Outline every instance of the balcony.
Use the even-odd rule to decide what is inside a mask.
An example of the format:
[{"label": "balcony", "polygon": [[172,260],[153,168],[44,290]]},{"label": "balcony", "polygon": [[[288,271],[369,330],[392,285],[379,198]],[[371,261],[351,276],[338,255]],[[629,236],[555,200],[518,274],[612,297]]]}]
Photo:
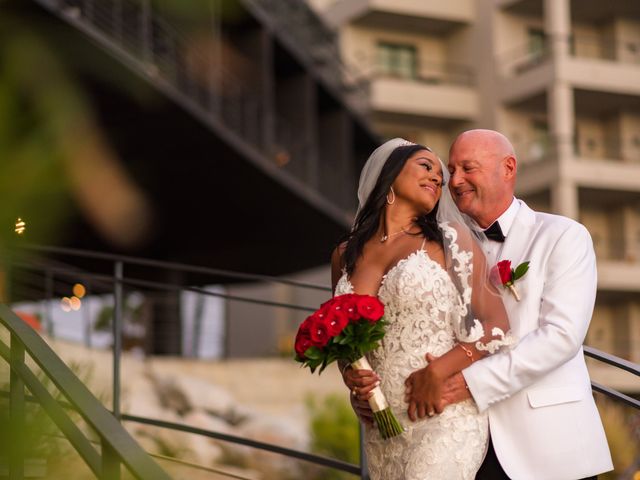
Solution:
[{"label": "balcony", "polygon": [[543,13],[543,4],[542,0],[494,0],[494,3],[497,8],[516,14],[541,17]]},{"label": "balcony", "polygon": [[370,82],[370,102],[371,110],[378,116],[394,116],[417,117],[423,122],[425,118],[429,118],[436,123],[448,123],[454,121],[466,121],[475,119],[479,110],[477,93],[473,87],[473,75],[467,67],[438,64],[427,64],[421,62],[419,74],[408,76],[394,75],[387,72],[375,73]]},{"label": "balcony", "polygon": [[542,98],[544,93],[553,80],[555,74],[551,60],[551,51],[547,41],[533,45],[529,43],[520,44],[505,50],[497,55],[496,64],[500,72],[498,91],[502,101],[509,104],[516,104],[534,97]]},{"label": "balcony", "polygon": [[330,25],[337,27],[347,23],[356,22],[370,27],[397,30],[406,30],[444,34],[456,28],[473,22],[475,15],[474,0],[450,0],[446,2],[415,0],[337,0],[324,13],[325,17]]},{"label": "balcony", "polygon": [[623,163],[614,159],[578,157],[566,162],[566,169],[565,173],[576,182],[579,186],[589,188],[606,190],[608,189],[623,192],[640,192],[640,164]]},{"label": "balcony", "polygon": [[640,41],[633,37],[625,38],[607,39],[601,35],[584,35],[574,34],[570,40],[570,57],[561,67],[560,75],[566,80],[576,87],[588,90],[611,92],[619,94],[640,95]]},{"label": "balcony", "polygon": [[[578,89],[634,96],[640,95],[640,42],[632,39],[626,40],[606,41],[600,36],[573,35],[569,42],[570,56],[554,69],[551,61],[553,54],[550,41],[546,36],[541,43],[528,42],[500,53],[496,60],[501,70],[503,81],[500,89],[503,101],[510,102],[537,93],[544,89],[556,78],[560,78]],[[516,76],[518,81],[514,82]]]},{"label": "balcony", "polygon": [[614,260],[598,259],[598,290],[625,292],[635,292],[640,291],[640,263],[621,260]]}]

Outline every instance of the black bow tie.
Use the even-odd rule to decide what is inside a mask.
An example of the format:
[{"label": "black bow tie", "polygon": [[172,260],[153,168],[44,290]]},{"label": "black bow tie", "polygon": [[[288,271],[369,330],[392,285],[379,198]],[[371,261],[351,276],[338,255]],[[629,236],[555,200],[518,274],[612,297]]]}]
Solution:
[{"label": "black bow tie", "polygon": [[487,238],[494,241],[498,242],[503,243],[505,239],[505,237],[501,229],[500,224],[496,221],[488,228],[484,232]]}]

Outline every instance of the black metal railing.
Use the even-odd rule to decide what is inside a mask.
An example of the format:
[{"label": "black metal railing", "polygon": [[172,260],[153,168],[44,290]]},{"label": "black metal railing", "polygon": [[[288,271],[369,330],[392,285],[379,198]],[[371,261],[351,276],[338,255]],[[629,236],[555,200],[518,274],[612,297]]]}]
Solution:
[{"label": "black metal railing", "polygon": [[[590,357],[601,362],[630,373],[640,378],[640,365],[612,355],[589,346],[583,346],[585,356]],[[611,388],[592,381],[592,390],[602,393],[615,400],[640,410],[640,401],[636,399],[615,390]]]},{"label": "black metal railing", "polygon": [[327,28],[316,14],[306,2],[297,0],[242,0],[248,8],[271,21],[274,25],[276,33],[290,40],[289,44],[300,49],[300,53],[309,59],[319,70],[325,82],[331,85],[349,101],[352,107],[359,111],[366,111],[368,104],[368,94],[366,82],[363,75],[352,66],[343,62],[335,33]]},{"label": "black metal railing", "polygon": [[[81,457],[97,478],[108,480],[120,479],[120,466],[123,465],[138,479],[166,479],[170,478],[133,439],[111,413],[107,411],[37,333],[28,326],[5,305],[0,305],[0,323],[10,334],[10,346],[0,340],[0,355],[10,366],[9,417],[9,428],[12,438],[9,455],[9,479],[24,479],[26,450],[23,435],[25,424],[25,386],[30,391],[60,431]],[[28,364],[34,362],[85,421],[100,438],[100,449],[94,448],[90,439],[76,424]]]},{"label": "black metal railing", "polygon": [[138,72],[189,111],[206,123],[218,122],[231,133],[256,148],[266,147],[262,126],[266,113],[263,101],[255,90],[222,59],[222,45],[225,41],[220,27],[211,32],[209,48],[205,49],[187,35],[174,27],[153,8],[151,0],[121,0],[113,1],[91,0],[34,0],[99,43],[129,67]]},{"label": "black metal railing", "polygon": [[[277,277],[250,274],[125,256],[52,247],[30,247],[25,250],[27,255],[15,254],[9,259],[16,275],[16,269],[44,270],[48,285],[54,284],[58,277],[80,278],[86,281],[95,282],[100,288],[112,290],[115,300],[112,335],[122,337],[123,313],[123,290],[124,286],[147,289],[151,288],[163,291],[192,291],[205,296],[212,296],[240,302],[249,302],[267,307],[283,308],[305,314],[315,309],[313,307],[252,297],[213,292],[197,287],[174,284],[133,277],[126,273],[134,266],[143,266],[209,276],[218,280],[222,278],[255,282],[274,283],[318,291],[320,295],[331,294],[328,286],[315,284]],[[366,462],[357,465],[330,458],[224,433],[212,431],[160,419],[122,413],[120,406],[120,384],[121,380],[120,365],[123,348],[121,341],[113,341],[113,416],[121,421],[144,424],[193,434],[280,454],[314,464],[367,478]],[[59,262],[53,265],[32,259],[42,254],[62,256],[70,258],[107,261],[112,264],[112,274],[97,274]],[[584,350],[585,355],[640,377],[640,365],[625,360],[585,345]],[[619,402],[640,410],[640,401],[606,386],[592,381],[593,391],[601,393]],[[11,317],[10,330],[29,336],[31,344],[34,337],[41,341],[39,337],[4,307],[0,311],[0,320],[7,316]],[[0,354],[12,361],[21,365],[19,348],[12,354],[6,348]],[[44,362],[56,366],[52,373],[62,368],[60,359],[51,360],[52,351]],[[60,408],[49,402],[44,406],[59,413]],[[78,403],[71,401],[75,408]]]},{"label": "black metal railing", "polygon": [[[42,275],[37,279],[37,283],[47,290],[40,293],[40,298],[51,300],[57,295],[54,287],[61,278],[66,285],[81,280],[93,291],[112,291],[114,299],[113,322],[111,331],[113,336],[112,391],[112,412],[115,418],[121,421],[149,425],[204,436],[210,438],[280,454],[319,466],[358,475],[365,479],[366,465],[357,465],[327,457],[224,433],[210,431],[183,424],[123,413],[121,407],[122,360],[123,346],[122,340],[124,320],[125,288],[132,288],[165,292],[191,292],[228,301],[256,304],[269,308],[282,308],[305,315],[315,310],[315,307],[219,292],[213,292],[205,288],[150,280],[127,274],[130,269],[140,267],[168,270],[218,280],[223,279],[234,281],[255,282],[277,284],[319,292],[322,296],[331,294],[331,287],[291,279],[260,275],[139,258],[56,247],[27,247],[24,252],[12,255],[9,259],[14,278],[19,276],[18,270],[32,272],[40,271]],[[64,261],[43,262],[38,259],[43,254],[80,260],[97,260],[109,262],[111,274],[91,273]],[[55,334],[51,318],[45,318],[45,329]],[[13,286],[16,294],[22,294],[21,286]],[[38,293],[31,291],[31,295]]]},{"label": "black metal railing", "polygon": [[[292,125],[269,105],[270,96],[256,87],[257,70],[261,64],[232,48],[233,41],[223,27],[218,7],[212,8],[210,36],[204,44],[177,28],[155,9],[151,0],[33,0],[83,33],[199,120],[222,134],[225,139],[250,151],[254,157],[283,168],[270,171],[276,174],[290,175],[336,206],[348,210],[352,208],[351,197],[347,203],[339,194],[352,188],[349,177],[333,178],[331,182],[320,182],[315,172],[309,173],[314,145],[311,137],[300,135],[296,125]],[[322,80],[333,87],[349,106],[366,104],[366,94],[359,82],[347,80],[354,77],[340,60],[336,44],[330,33],[319,27],[307,5],[299,1],[268,2],[257,0],[247,0],[243,3],[253,12],[260,12],[277,24],[276,33],[293,39],[289,45],[307,53],[307,42],[316,42],[313,51],[327,52],[325,66],[320,69]],[[343,182],[343,188],[335,189],[335,181]],[[212,4],[220,4],[221,0],[212,0]],[[314,60],[313,68],[319,67]]]}]

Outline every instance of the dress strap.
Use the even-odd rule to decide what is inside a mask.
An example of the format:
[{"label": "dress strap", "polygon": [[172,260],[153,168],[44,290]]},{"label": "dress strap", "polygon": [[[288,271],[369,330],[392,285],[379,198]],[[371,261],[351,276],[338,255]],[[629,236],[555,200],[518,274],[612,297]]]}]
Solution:
[{"label": "dress strap", "polygon": [[424,250],[424,247],[426,243],[426,239],[427,241],[426,236],[423,240],[422,244],[421,245],[420,250]]}]

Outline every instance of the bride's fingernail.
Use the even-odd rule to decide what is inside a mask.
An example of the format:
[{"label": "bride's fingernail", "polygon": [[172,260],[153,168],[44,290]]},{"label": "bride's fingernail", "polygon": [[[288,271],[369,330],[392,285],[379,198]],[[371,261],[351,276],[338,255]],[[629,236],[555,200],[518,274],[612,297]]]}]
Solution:
[{"label": "bride's fingernail", "polygon": [[376,387],[378,387],[380,385],[380,381],[375,381],[377,382],[373,385]]}]

